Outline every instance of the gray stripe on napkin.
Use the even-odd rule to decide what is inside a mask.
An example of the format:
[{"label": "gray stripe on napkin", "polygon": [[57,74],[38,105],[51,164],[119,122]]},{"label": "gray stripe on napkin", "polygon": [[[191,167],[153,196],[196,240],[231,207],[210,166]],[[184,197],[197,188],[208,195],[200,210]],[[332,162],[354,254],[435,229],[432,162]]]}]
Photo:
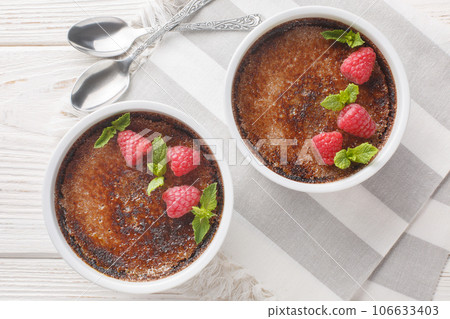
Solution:
[{"label": "gray stripe on napkin", "polygon": [[[371,273],[371,269],[381,261],[382,257],[374,250],[308,195],[281,187],[262,177],[252,168],[248,166],[247,171],[253,171],[241,175],[233,174],[234,177],[243,176],[235,184],[236,208],[242,215],[322,282],[342,298],[349,299]],[[233,168],[233,173],[243,173],[242,166],[237,166]],[[247,180],[253,174],[254,181]],[[266,192],[270,192],[270,198]],[[295,221],[290,218],[289,213]]]},{"label": "gray stripe on napkin", "polygon": [[369,280],[418,300],[431,300],[434,294],[440,275],[442,269],[447,262],[448,252],[441,248],[406,233],[401,238],[374,272]]},{"label": "gray stripe on napkin", "polygon": [[440,182],[442,178],[419,159],[405,147],[401,144],[396,152],[385,166],[375,175],[363,183],[364,186],[406,221],[410,222],[416,215],[418,211],[429,198]]},{"label": "gray stripe on napkin", "polygon": [[450,175],[447,175],[443,182],[442,182],[433,195],[432,198],[445,204],[449,206],[450,206]]},{"label": "gray stripe on napkin", "polygon": [[[230,166],[233,177],[233,182],[235,189],[235,209],[298,262],[343,299],[349,299],[353,294],[368,277],[383,257],[362,240],[307,194],[286,189],[271,182],[264,178],[250,165]],[[229,138],[229,133],[227,128],[194,98],[153,63],[149,62],[143,66],[145,71],[136,73],[134,81],[138,83],[145,83],[145,90],[137,86],[132,86],[123,99],[127,99],[131,96],[135,99],[150,99],[177,106],[169,95],[177,101],[182,101],[182,107],[184,111],[192,115],[216,137]],[[295,218],[298,223],[325,249],[326,253],[280,208],[274,200],[267,196],[263,189],[269,192],[274,199]],[[164,93],[159,86],[149,79],[146,71],[166,90],[168,94]],[[243,156],[238,152],[238,163],[242,162]]]}]

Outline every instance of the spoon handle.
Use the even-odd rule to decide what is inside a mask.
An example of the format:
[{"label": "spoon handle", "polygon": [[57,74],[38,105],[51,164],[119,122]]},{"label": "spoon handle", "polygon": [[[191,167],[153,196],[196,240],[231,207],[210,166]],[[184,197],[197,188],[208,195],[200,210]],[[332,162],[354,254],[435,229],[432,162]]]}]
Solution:
[{"label": "spoon handle", "polygon": [[174,31],[180,32],[189,31],[229,31],[227,30],[236,31],[240,30],[245,31],[250,30],[259,25],[262,19],[260,15],[256,14],[249,15],[237,18],[217,21],[204,22],[198,23],[186,23],[181,24],[174,28]]},{"label": "spoon handle", "polygon": [[165,24],[157,30],[141,45],[130,55],[127,59],[130,64],[137,57],[148,47],[153,44],[156,40],[175,27],[188,17],[199,10],[205,6],[213,0],[192,0],[185,6],[176,14]]}]

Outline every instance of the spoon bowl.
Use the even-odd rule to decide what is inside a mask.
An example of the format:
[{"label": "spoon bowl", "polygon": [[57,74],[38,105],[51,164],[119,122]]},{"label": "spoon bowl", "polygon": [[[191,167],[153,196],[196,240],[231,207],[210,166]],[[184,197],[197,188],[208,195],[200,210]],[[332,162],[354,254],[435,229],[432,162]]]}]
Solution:
[{"label": "spoon bowl", "polygon": [[130,81],[129,67],[131,63],[131,59],[125,59],[121,60],[103,60],[96,63],[89,68],[79,77],[72,90],[71,99],[72,104],[75,109],[86,111],[91,111],[102,105],[116,101],[128,88]]},{"label": "spoon bowl", "polygon": [[127,51],[132,45],[136,38],[146,33],[146,29],[135,29],[129,26],[126,22],[119,18],[115,17],[98,17],[96,18],[88,18],[78,23],[71,27],[68,33],[68,42],[76,49],[84,53],[99,57],[108,57],[120,55]]}]

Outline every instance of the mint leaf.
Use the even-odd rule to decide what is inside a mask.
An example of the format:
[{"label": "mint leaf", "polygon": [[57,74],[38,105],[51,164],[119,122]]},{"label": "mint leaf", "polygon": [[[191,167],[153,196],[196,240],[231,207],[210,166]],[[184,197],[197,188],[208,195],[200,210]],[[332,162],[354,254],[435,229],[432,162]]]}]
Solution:
[{"label": "mint leaf", "polygon": [[122,115],[122,116],[115,120],[111,122],[112,125],[103,129],[101,136],[97,139],[94,145],[94,148],[100,148],[106,145],[109,141],[117,132],[117,130],[119,131],[123,131],[130,123],[130,113],[126,113]]},{"label": "mint leaf", "polygon": [[339,95],[338,93],[339,99],[339,100],[344,106],[347,101],[348,101],[350,97],[347,91],[345,89],[344,91],[340,91]]},{"label": "mint leaf", "polygon": [[370,160],[378,153],[378,149],[374,146],[369,143],[366,142],[354,148],[349,148],[346,153],[347,153],[347,158],[352,161],[355,162],[365,164],[369,163]]},{"label": "mint leaf", "polygon": [[356,100],[359,93],[359,86],[352,83],[350,83],[344,91],[348,96],[347,104],[354,103]]},{"label": "mint leaf", "polygon": [[150,172],[154,175],[156,175],[157,170],[158,172],[157,165],[157,164],[152,163],[148,163],[147,166]]},{"label": "mint leaf", "polygon": [[340,111],[344,106],[344,105],[341,100],[339,94],[334,94],[326,97],[320,104],[320,105],[329,110],[336,111]]},{"label": "mint leaf", "polygon": [[166,172],[166,165],[163,165],[159,163],[150,163],[146,166],[148,166],[148,168],[153,175],[159,176],[163,176]]},{"label": "mint leaf", "polygon": [[160,163],[165,166],[166,162],[167,146],[163,139],[159,136],[154,139],[152,143],[152,157],[153,163]]},{"label": "mint leaf", "polygon": [[203,218],[199,216],[195,216],[193,222],[192,220],[192,225],[194,232],[194,238],[197,244],[198,244],[202,241],[204,237],[208,232],[210,228],[209,218]]},{"label": "mint leaf", "polygon": [[192,206],[192,211],[195,216],[192,225],[194,231],[194,235],[196,243],[199,244],[207,233],[210,227],[209,219],[216,215],[212,212],[217,206],[217,183],[214,183],[207,186],[203,191],[200,201],[201,207]]},{"label": "mint leaf", "polygon": [[167,152],[167,146],[163,139],[160,136],[155,138],[152,142],[152,158],[153,162],[148,164],[148,168],[154,175],[158,176],[162,176],[166,173],[167,159],[166,160]]},{"label": "mint leaf", "polygon": [[163,164],[159,163],[156,166],[156,174],[157,176],[161,176],[165,174],[167,169],[167,165],[166,164],[162,165]]},{"label": "mint leaf", "polygon": [[131,121],[130,117],[130,113],[126,113],[120,117],[116,120],[111,123],[114,128],[119,131],[124,131],[126,127],[127,127],[130,125]]},{"label": "mint leaf", "polygon": [[354,32],[350,30],[346,36],[346,43],[352,48],[354,48],[362,45],[365,43],[362,39],[359,32],[355,34]]},{"label": "mint leaf", "polygon": [[349,159],[347,158],[346,149],[345,151],[344,149],[335,154],[334,160],[335,166],[336,166],[341,169],[345,169],[349,167],[351,163]]},{"label": "mint leaf", "polygon": [[343,109],[347,105],[356,101],[357,97],[359,93],[359,87],[351,82],[345,90],[341,90],[338,94],[332,94],[326,97],[320,104],[320,105],[329,110],[335,111],[339,111]]},{"label": "mint leaf", "polygon": [[104,128],[101,135],[96,141],[94,145],[94,148],[100,148],[106,145],[111,138],[116,134],[116,129],[112,127],[108,127]]},{"label": "mint leaf", "polygon": [[149,184],[147,190],[147,195],[150,195],[152,191],[159,187],[160,187],[164,185],[164,178],[162,175],[161,177],[157,177],[152,180]]},{"label": "mint leaf", "polygon": [[335,29],[337,30],[333,30],[325,31],[321,33],[323,37],[327,40],[336,40],[340,42],[345,43],[346,42],[345,37],[346,32],[345,30]]},{"label": "mint leaf", "polygon": [[351,30],[347,32],[345,30],[341,30],[337,29],[338,30],[333,30],[325,31],[321,33],[323,37],[327,40],[336,40],[337,42],[344,43],[348,44],[351,48],[354,48],[361,45],[365,43],[362,39],[359,32],[355,34],[352,30]]},{"label": "mint leaf", "polygon": [[216,196],[217,192],[217,183],[212,183],[214,184],[211,184],[205,188],[200,199],[200,203],[202,208],[208,211],[212,211],[216,208],[217,204]]}]

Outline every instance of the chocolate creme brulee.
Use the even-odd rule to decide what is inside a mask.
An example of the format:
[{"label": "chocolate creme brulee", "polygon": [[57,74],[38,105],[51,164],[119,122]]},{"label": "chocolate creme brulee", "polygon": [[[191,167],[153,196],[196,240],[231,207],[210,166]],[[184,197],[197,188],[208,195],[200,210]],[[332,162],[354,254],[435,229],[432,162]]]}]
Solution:
[{"label": "chocolate creme brulee", "polygon": [[[350,81],[341,74],[340,66],[347,57],[359,48],[351,48],[348,44],[326,40],[321,33],[328,30],[339,29],[347,30],[348,26],[336,21],[320,18],[306,18],[289,22],[275,28],[260,38],[248,51],[242,60],[235,76],[232,96],[234,117],[242,137],[271,170],[289,179],[309,183],[322,183],[335,181],[347,177],[364,168],[364,164],[352,163],[348,169],[341,169],[333,165],[322,165],[312,156],[304,160],[299,160],[299,156],[306,141],[323,132],[339,131],[343,133],[343,141],[342,148],[354,147],[366,142],[381,150],[389,136],[394,122],[396,111],[396,94],[394,82],[389,66],[379,49],[366,37],[361,33],[361,38],[365,41],[364,46],[372,48],[376,54],[376,59],[370,79],[359,87],[357,103],[364,107],[376,123],[376,133],[368,139],[346,134],[337,128],[338,113],[326,109],[319,104],[328,96],[346,88]],[[287,146],[287,165],[281,163],[280,146],[266,142],[257,144],[259,140],[290,139],[297,141],[296,145]]]},{"label": "chocolate creme brulee", "polygon": [[[115,136],[102,148],[94,148],[94,144],[101,134],[114,118],[114,116],[97,124],[81,136],[69,150],[61,166],[56,183],[55,194],[55,202],[58,222],[66,240],[79,257],[92,267],[105,274],[115,278],[131,281],[147,281],[166,277],[185,268],[197,258],[211,241],[220,223],[224,202],[223,184],[218,165],[215,161],[205,159],[205,154],[212,156],[211,149],[202,145],[200,165],[188,174],[178,177],[168,168],[164,176],[165,180],[164,186],[154,190],[149,197],[146,192],[147,187],[153,176],[147,173],[126,165]],[[169,188],[178,185],[192,185],[201,191],[212,183],[217,183],[217,207],[215,211],[216,216],[211,218],[211,228],[199,245],[195,243],[192,225],[194,215],[189,213],[179,218],[170,218],[165,212],[166,207],[161,195]],[[199,139],[198,135],[178,120],[155,113],[145,112],[131,112],[131,123],[127,129],[138,132],[148,129],[170,138],[166,146],[180,146],[193,147],[193,139]]]}]

